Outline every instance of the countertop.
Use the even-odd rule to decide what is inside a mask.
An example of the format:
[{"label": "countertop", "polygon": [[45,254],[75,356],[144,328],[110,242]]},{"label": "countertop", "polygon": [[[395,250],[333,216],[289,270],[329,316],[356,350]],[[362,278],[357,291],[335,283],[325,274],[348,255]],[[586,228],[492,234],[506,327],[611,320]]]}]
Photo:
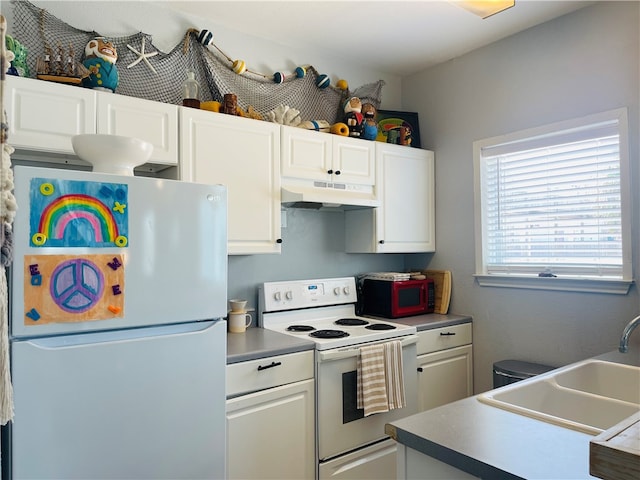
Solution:
[{"label": "countertop", "polygon": [[[288,335],[257,327],[250,327],[243,333],[227,333],[227,364],[231,364],[246,361],[314,349],[315,345],[313,341]],[[449,314],[427,314],[397,319],[385,319],[383,320],[414,326],[420,331],[471,322],[471,316]]]},{"label": "countertop", "polygon": [[[474,396],[392,422],[388,425],[394,428],[397,441],[409,447],[478,477],[490,479],[551,479],[555,480],[596,478],[589,475],[589,442],[594,436],[523,416],[482,403]],[[613,351],[594,358],[640,366],[640,349],[635,349],[625,354]]]}]

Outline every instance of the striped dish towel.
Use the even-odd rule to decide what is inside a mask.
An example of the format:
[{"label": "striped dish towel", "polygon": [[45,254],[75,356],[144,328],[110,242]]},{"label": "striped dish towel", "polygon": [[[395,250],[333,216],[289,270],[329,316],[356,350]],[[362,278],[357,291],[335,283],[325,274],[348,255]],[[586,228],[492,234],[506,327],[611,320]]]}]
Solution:
[{"label": "striped dish towel", "polygon": [[400,341],[392,341],[385,343],[361,347],[357,363],[357,407],[364,410],[365,417],[372,414],[386,412],[392,409],[401,408],[405,406],[404,386],[402,364],[402,346]]}]

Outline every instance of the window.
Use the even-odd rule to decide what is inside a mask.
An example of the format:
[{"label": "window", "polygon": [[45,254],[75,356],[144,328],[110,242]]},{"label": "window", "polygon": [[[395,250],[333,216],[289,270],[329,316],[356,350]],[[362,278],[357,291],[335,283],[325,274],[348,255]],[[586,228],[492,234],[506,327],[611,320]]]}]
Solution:
[{"label": "window", "polygon": [[631,261],[627,119],[626,108],[579,119],[475,142],[474,155],[476,198],[476,276],[481,285],[561,289],[621,293],[626,293],[632,280]]}]

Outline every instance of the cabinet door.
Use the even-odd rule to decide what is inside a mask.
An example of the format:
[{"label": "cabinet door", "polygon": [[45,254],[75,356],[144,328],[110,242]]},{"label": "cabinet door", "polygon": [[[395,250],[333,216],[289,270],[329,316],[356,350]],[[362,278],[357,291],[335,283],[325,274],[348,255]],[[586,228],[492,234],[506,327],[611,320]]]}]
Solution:
[{"label": "cabinet door", "polygon": [[280,253],[280,181],[279,158],[280,148],[278,124],[264,122],[180,106],[181,148],[181,179],[201,183],[225,184],[228,190],[228,254]]},{"label": "cabinet door", "polygon": [[437,352],[418,356],[418,410],[423,411],[473,395],[473,389],[472,344],[463,346]]},{"label": "cabinet door", "polygon": [[74,154],[70,139],[76,134],[96,133],[96,95],[92,90],[44,81],[7,75],[6,80],[5,107],[8,116],[9,132],[9,142],[14,148],[40,152]]},{"label": "cabinet door", "polygon": [[178,165],[178,106],[104,92],[97,92],[98,113],[97,124],[98,133],[135,137],[148,141],[153,145],[153,152],[149,162],[170,165]]},{"label": "cabinet door", "polygon": [[334,172],[333,181],[341,183],[365,185],[376,185],[375,157],[375,144],[371,141],[334,135],[332,137],[332,171]]},{"label": "cabinet door", "polygon": [[363,210],[353,210],[345,212],[346,251],[350,253],[414,253],[435,251],[435,204],[434,157],[433,152],[404,146],[375,142],[376,160],[376,187],[381,206],[375,209]]},{"label": "cabinet door", "polygon": [[380,164],[381,180],[379,187],[380,197],[383,206],[377,213],[376,228],[380,252],[388,253],[395,252],[435,252],[435,206],[434,157],[433,152],[407,147],[392,145],[380,145],[377,151],[377,160]]},{"label": "cabinet door", "polygon": [[286,177],[324,181],[331,181],[331,175],[328,171],[332,169],[332,135],[300,128],[282,126],[282,154],[281,163],[282,175]]},{"label": "cabinet door", "polygon": [[304,381],[269,389],[227,400],[227,479],[313,479],[315,475],[314,379]]}]

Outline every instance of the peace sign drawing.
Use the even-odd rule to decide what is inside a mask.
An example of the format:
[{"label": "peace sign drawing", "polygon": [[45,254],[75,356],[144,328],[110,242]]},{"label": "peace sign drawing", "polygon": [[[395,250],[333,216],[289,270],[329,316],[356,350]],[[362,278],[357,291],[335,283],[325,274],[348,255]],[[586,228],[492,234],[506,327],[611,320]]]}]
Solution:
[{"label": "peace sign drawing", "polygon": [[41,325],[49,323],[67,323],[100,320],[124,317],[125,269],[124,255],[120,254],[90,255],[24,255],[24,325]]}]

